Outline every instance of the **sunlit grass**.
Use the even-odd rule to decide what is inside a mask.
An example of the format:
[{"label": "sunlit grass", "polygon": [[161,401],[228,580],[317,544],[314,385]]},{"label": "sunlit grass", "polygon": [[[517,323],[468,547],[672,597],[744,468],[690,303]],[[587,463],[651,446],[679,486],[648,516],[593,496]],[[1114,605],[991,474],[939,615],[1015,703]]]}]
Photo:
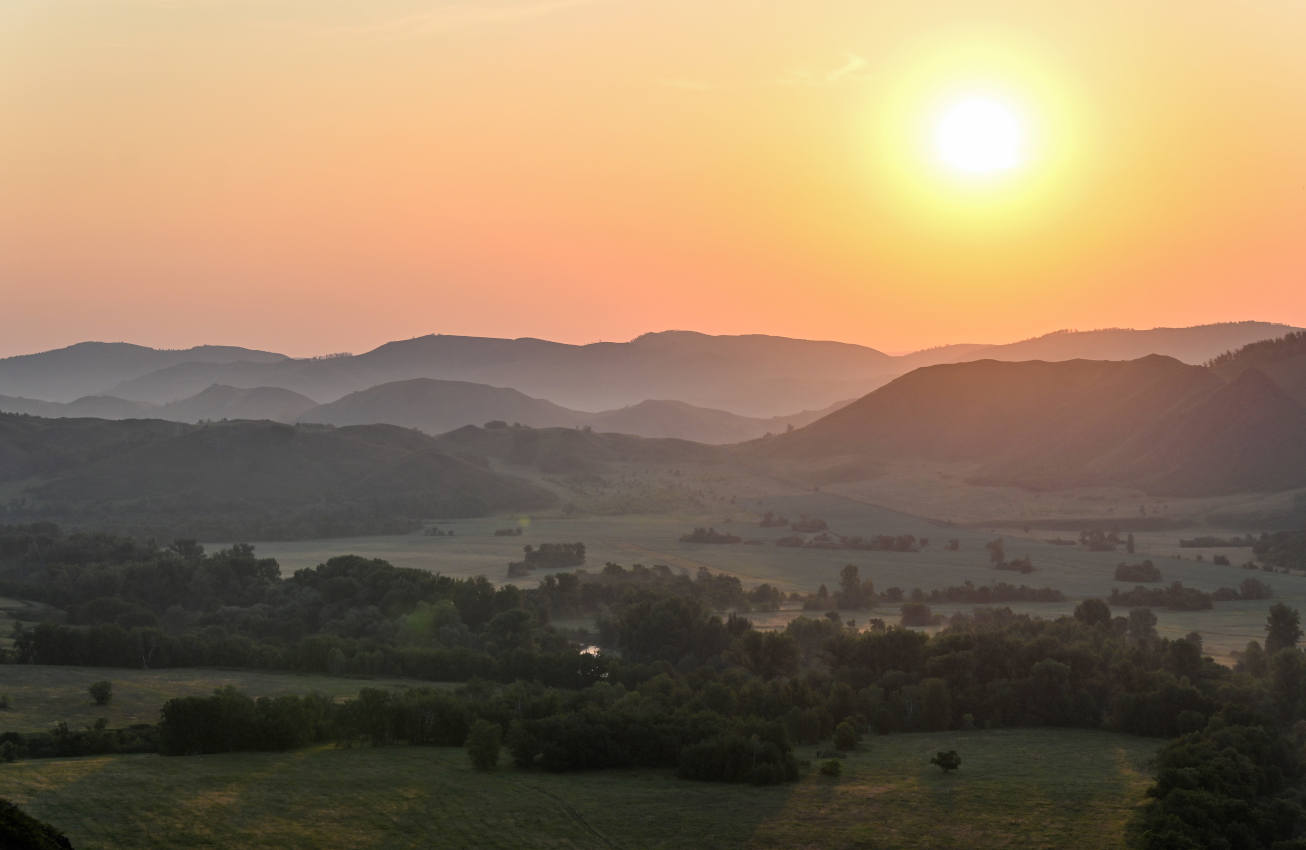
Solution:
[{"label": "sunlit grass", "polygon": [[[847,760],[841,779],[829,779],[809,770],[798,784],[763,788],[682,781],[667,771],[637,770],[554,775],[507,768],[486,775],[471,769],[462,750],[402,747],[349,749],[323,747],[290,753],[190,757],[128,756],[19,762],[0,768],[0,794],[64,830],[77,848],[379,848],[424,847],[533,848],[835,848],[1014,847],[1103,848],[1119,846],[1124,823],[1147,787],[1145,764],[1159,741],[1079,730],[1002,730],[875,737]],[[935,750],[956,748],[964,758],[960,771],[946,776],[927,763]]]}]

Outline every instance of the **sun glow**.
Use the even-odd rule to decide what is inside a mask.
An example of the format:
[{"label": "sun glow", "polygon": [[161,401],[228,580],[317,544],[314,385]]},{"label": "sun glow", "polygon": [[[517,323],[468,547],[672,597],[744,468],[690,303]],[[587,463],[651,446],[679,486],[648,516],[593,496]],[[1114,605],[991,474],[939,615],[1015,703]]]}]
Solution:
[{"label": "sun glow", "polygon": [[1026,161],[1028,140],[1025,123],[1020,114],[1012,105],[1001,99],[985,95],[971,95],[952,102],[945,108],[934,127],[933,140],[934,153],[944,165],[961,174],[980,176],[999,174],[1018,168]]},{"label": "sun glow", "polygon": [[973,33],[916,43],[887,58],[884,81],[871,100],[868,170],[873,199],[905,232],[974,234],[1041,226],[1071,206],[1083,183],[1091,135],[1078,88],[1055,55],[1049,55],[1040,45],[1002,33]]}]

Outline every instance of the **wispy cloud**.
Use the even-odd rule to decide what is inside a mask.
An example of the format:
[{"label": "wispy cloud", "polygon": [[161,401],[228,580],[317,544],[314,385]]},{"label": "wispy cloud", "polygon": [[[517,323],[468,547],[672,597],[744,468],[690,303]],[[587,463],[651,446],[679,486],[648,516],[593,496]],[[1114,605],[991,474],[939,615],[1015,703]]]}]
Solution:
[{"label": "wispy cloud", "polygon": [[835,67],[823,70],[797,69],[791,71],[780,78],[779,83],[786,86],[830,86],[865,78],[868,74],[869,63],[862,56],[849,52],[842,63]]}]

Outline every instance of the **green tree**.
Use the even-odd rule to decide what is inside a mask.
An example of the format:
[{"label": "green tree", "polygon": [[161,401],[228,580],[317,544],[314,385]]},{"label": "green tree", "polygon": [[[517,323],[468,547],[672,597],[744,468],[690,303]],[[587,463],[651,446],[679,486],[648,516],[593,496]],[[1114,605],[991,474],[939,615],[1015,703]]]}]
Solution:
[{"label": "green tree", "polygon": [[1281,603],[1277,603],[1269,609],[1266,627],[1267,634],[1265,649],[1268,654],[1273,655],[1282,649],[1295,647],[1303,634],[1300,625],[1300,617],[1298,612]]},{"label": "green tree", "polygon": [[869,580],[864,586],[860,579],[859,568],[853,564],[849,564],[842,568],[840,576],[840,592],[838,600],[839,606],[846,609],[858,609],[866,606],[868,596],[871,590]]},{"label": "green tree", "polygon": [[1148,608],[1135,608],[1130,611],[1128,623],[1128,634],[1134,642],[1142,644],[1149,643],[1156,638],[1156,627],[1157,619],[1154,613]]},{"label": "green tree", "polygon": [[88,691],[95,705],[100,706],[106,706],[111,702],[112,696],[112,685],[110,681],[102,680],[94,683],[89,686]]},{"label": "green tree", "polygon": [[936,752],[935,756],[930,759],[930,763],[939,766],[946,774],[959,768],[961,761],[959,754],[954,750]]},{"label": "green tree", "polygon": [[502,741],[502,728],[496,723],[479,718],[471,727],[465,744],[470,761],[477,770],[494,770],[498,763]]},{"label": "green tree", "polygon": [[1111,614],[1110,609],[1106,602],[1100,599],[1087,599],[1077,605],[1074,611],[1074,617],[1081,622],[1090,626],[1111,622]]}]

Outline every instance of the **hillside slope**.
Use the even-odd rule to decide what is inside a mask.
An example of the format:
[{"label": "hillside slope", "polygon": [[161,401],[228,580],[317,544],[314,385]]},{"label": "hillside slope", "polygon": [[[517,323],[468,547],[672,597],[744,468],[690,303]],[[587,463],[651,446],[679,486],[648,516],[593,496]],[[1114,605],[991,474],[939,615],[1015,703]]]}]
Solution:
[{"label": "hillside slope", "polygon": [[287,425],[269,422],[228,422],[197,426],[150,420],[43,419],[0,414],[0,479],[22,489],[2,515],[8,520],[50,519],[80,525],[110,525],[167,534],[223,539],[333,536],[409,529],[425,517],[474,515],[547,506],[555,497],[525,480],[492,472],[486,465],[447,455],[433,439],[415,431],[389,426],[332,427]]},{"label": "hillside slope", "polygon": [[746,446],[744,451],[784,460],[812,462],[847,457],[883,459],[908,458],[972,463],[975,482],[1045,489],[1102,484],[1136,486],[1157,494],[1198,495],[1306,486],[1306,410],[1261,373],[1250,369],[1230,384],[1210,370],[1156,355],[1132,361],[1003,362],[989,361],[928,367],[913,372],[795,433]]}]

